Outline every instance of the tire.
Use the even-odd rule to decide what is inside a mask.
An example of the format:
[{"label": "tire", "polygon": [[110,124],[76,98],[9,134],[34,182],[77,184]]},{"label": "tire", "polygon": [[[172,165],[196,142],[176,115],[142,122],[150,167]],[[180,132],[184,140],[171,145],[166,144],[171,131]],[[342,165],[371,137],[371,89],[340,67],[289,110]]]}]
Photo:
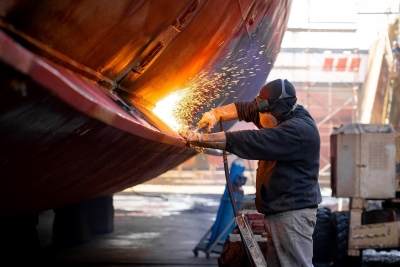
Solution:
[{"label": "tire", "polygon": [[331,251],[330,247],[331,243],[331,232],[330,228],[331,214],[331,209],[327,207],[321,207],[317,209],[316,224],[313,235],[313,266],[322,266],[328,264],[328,267],[331,261],[331,257],[330,255]]},{"label": "tire", "polygon": [[337,211],[332,213],[331,220],[332,243],[331,244],[332,251],[331,253],[333,266],[338,267],[345,267],[350,266],[354,267],[361,266],[362,258],[362,251],[359,257],[355,257],[347,256],[348,240],[349,213],[349,211],[343,211],[339,212]]},{"label": "tire", "polygon": [[339,264],[343,262],[347,254],[346,249],[347,251],[347,245],[349,217],[349,212],[345,211],[339,212],[337,211],[332,213],[331,223],[332,231],[332,251],[333,261],[335,264]]}]

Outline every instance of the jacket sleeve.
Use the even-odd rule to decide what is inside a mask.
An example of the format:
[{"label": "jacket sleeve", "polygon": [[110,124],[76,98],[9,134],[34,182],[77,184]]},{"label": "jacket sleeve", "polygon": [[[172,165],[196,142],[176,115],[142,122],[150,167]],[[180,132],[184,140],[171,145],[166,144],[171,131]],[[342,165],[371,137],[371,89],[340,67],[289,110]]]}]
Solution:
[{"label": "jacket sleeve", "polygon": [[236,107],[239,121],[253,122],[258,128],[262,128],[259,122],[259,114],[258,109],[254,101],[249,101],[247,102],[236,102],[234,103]]},{"label": "jacket sleeve", "polygon": [[287,161],[296,160],[300,158],[302,154],[302,139],[300,135],[294,127],[290,125],[284,125],[272,128],[263,128],[259,130],[247,130],[227,132],[226,137],[227,137],[226,150],[244,159],[259,160],[270,160]]}]

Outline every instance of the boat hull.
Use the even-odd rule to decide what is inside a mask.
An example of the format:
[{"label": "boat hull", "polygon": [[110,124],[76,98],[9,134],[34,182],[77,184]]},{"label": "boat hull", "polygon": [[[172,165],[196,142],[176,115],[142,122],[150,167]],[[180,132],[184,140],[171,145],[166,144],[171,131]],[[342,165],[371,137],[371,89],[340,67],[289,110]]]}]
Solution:
[{"label": "boat hull", "polygon": [[[207,99],[192,109],[193,116],[187,123],[194,123],[202,111],[237,100],[252,100],[265,82],[279,51],[290,11],[291,1],[174,1],[105,1],[0,1],[0,73],[2,88],[0,114],[0,175],[1,181],[0,212],[4,214],[37,212],[108,195],[147,181],[177,166],[196,154],[194,149],[187,146],[178,134],[151,112],[159,100],[195,81],[195,89]],[[225,129],[232,125],[227,123]]]}]

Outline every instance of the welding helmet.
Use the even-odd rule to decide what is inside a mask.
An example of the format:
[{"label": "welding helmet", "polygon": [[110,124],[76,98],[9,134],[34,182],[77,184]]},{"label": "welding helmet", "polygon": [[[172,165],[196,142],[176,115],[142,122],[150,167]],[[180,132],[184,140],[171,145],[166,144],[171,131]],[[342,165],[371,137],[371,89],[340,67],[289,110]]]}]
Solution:
[{"label": "welding helmet", "polygon": [[286,80],[280,79],[272,81],[263,86],[255,100],[259,111],[261,113],[271,112],[275,105],[277,105],[280,101],[285,100],[292,99],[296,99],[296,93],[295,89],[291,83],[285,79]]}]

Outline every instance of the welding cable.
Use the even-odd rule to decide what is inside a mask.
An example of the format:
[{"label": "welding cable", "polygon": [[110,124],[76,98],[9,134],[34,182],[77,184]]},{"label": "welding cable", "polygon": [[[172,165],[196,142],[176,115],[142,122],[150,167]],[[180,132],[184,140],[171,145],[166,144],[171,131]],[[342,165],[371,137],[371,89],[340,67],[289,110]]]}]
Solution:
[{"label": "welding cable", "polygon": [[[229,166],[228,168],[227,154],[225,149],[223,149],[223,159],[225,174],[226,181],[230,198],[235,218],[239,216],[234,195],[232,184],[230,179]],[[253,260],[250,254],[249,249],[246,244],[246,241],[242,233],[239,230],[243,246],[245,250],[247,257],[249,261],[250,267],[253,267]],[[219,120],[220,126],[220,132],[224,132],[223,130],[222,123],[222,119]]]}]

